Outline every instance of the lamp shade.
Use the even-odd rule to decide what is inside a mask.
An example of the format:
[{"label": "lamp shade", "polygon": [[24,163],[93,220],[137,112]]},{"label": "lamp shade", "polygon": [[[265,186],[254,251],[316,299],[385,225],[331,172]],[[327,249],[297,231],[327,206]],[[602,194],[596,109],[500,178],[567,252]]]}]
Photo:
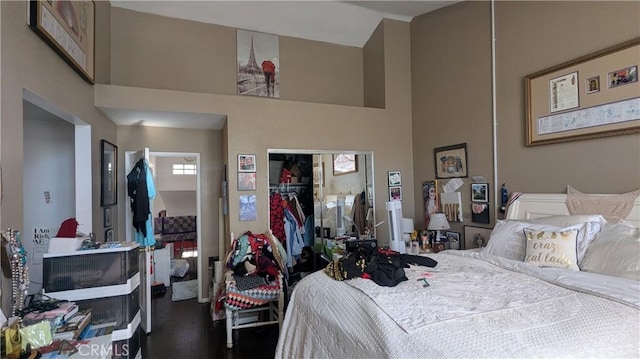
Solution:
[{"label": "lamp shade", "polygon": [[413,219],[409,218],[402,218],[401,220],[402,230],[403,234],[411,233],[415,230],[414,229]]},{"label": "lamp shade", "polygon": [[450,226],[444,213],[435,213],[431,215],[427,229],[430,230],[443,230],[450,229]]}]

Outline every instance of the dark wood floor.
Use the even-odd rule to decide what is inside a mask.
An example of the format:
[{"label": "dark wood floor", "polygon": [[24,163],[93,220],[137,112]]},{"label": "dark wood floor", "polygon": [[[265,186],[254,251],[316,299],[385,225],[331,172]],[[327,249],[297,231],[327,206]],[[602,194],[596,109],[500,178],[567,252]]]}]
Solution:
[{"label": "dark wood floor", "polygon": [[226,349],[226,332],[224,320],[213,322],[209,311],[210,303],[201,304],[194,299],[172,302],[170,288],[163,297],[152,299],[152,332],[148,335],[142,334],[141,346],[143,359],[176,358],[216,358],[241,359],[246,358],[257,359],[266,358],[273,359],[278,337],[278,329],[277,325],[242,329],[234,331],[234,345],[232,349]]}]

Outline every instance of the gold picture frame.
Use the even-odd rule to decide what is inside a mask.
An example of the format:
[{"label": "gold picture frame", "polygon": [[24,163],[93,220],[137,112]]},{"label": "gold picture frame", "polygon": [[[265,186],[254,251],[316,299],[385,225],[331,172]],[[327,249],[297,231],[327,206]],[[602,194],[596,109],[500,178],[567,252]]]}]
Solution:
[{"label": "gold picture frame", "polygon": [[28,0],[28,25],[82,77],[91,84],[95,83],[95,3],[89,0],[67,1]]},{"label": "gold picture frame", "polygon": [[[526,76],[525,81],[525,138],[527,146],[532,146],[636,133],[640,133],[640,86],[637,70],[640,59],[640,38],[636,38]],[[600,84],[600,79],[609,83],[605,86]],[[624,78],[620,79],[620,74],[624,74]]]},{"label": "gold picture frame", "polygon": [[436,179],[455,178],[464,178],[468,177],[467,156],[466,143],[449,146],[434,148],[434,162],[436,175]]}]

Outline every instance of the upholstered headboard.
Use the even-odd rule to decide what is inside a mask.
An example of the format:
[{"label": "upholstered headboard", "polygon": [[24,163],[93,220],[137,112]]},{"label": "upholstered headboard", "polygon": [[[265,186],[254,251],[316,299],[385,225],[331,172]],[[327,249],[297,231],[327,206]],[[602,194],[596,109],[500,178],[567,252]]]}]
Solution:
[{"label": "upholstered headboard", "polygon": [[[506,219],[532,219],[546,216],[557,215],[566,215],[570,214],[566,204],[567,194],[542,194],[526,193],[519,196],[514,202],[510,204],[508,211],[506,215]],[[640,196],[634,200],[633,208],[625,220],[636,227],[640,227]],[[612,196],[604,194],[593,195],[596,196]]]}]

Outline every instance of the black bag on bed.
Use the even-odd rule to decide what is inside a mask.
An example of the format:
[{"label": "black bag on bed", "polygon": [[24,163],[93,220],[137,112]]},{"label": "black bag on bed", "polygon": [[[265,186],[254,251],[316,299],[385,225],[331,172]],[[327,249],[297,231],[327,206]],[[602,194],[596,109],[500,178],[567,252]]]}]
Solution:
[{"label": "black bag on bed", "polygon": [[360,248],[355,252],[353,252],[337,260],[330,262],[325,268],[325,273],[334,279],[342,281],[341,280],[349,279],[362,276],[367,266],[368,258],[364,249]]},{"label": "black bag on bed", "polygon": [[395,286],[401,282],[408,280],[401,265],[401,258],[399,254],[390,255],[377,252],[371,256],[365,272],[370,276],[370,279],[380,286],[387,286],[391,287]]},{"label": "black bag on bed", "polygon": [[410,264],[434,267],[438,264],[436,261],[427,257],[403,254],[386,248],[378,248],[368,255],[364,249],[359,249],[355,252],[351,253],[344,257],[328,264],[324,271],[331,277],[337,280],[343,280],[357,277],[361,277],[373,280],[377,284],[381,286],[394,286],[407,279],[403,268],[408,268]]}]

